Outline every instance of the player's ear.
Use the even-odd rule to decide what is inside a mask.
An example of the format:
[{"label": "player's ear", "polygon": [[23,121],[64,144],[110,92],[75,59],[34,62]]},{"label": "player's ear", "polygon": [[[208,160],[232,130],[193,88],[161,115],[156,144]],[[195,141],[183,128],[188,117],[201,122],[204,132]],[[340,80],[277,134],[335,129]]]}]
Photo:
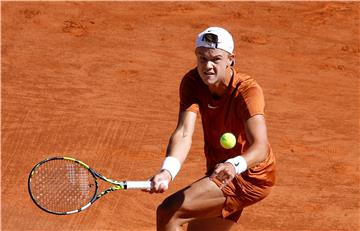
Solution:
[{"label": "player's ear", "polygon": [[235,55],[234,54],[230,54],[229,56],[229,60],[228,65],[229,66],[233,67],[235,64]]}]

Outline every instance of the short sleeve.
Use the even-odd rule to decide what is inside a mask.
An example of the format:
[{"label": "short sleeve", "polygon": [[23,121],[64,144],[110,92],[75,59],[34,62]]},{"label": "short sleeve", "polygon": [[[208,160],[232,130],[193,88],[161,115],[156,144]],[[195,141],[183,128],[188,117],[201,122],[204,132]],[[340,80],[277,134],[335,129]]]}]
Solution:
[{"label": "short sleeve", "polygon": [[245,118],[246,120],[255,115],[263,115],[264,113],[265,108],[265,104],[263,92],[261,88],[258,84],[252,84],[252,85],[243,90],[241,94],[243,103],[241,107],[240,106],[241,113]]},{"label": "short sleeve", "polygon": [[198,93],[196,80],[193,75],[192,77],[191,72],[189,74],[185,75],[181,82],[179,91],[180,97],[180,111],[191,111],[197,113],[199,109],[199,102],[197,94]]}]

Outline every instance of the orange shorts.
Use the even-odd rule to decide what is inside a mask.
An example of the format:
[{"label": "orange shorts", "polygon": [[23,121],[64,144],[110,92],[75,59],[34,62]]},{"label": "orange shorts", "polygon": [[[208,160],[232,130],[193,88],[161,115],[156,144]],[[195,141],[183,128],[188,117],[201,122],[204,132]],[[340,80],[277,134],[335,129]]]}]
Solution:
[{"label": "orange shorts", "polygon": [[[259,186],[252,184],[249,182],[244,180],[241,175],[237,175],[233,180],[233,181],[229,183],[221,189],[223,193],[226,198],[222,212],[222,216],[224,219],[228,219],[233,221],[238,222],[242,212],[243,208],[253,204],[265,198],[270,193],[272,186]],[[216,178],[211,179],[216,183],[219,188],[222,184],[222,182]]]}]

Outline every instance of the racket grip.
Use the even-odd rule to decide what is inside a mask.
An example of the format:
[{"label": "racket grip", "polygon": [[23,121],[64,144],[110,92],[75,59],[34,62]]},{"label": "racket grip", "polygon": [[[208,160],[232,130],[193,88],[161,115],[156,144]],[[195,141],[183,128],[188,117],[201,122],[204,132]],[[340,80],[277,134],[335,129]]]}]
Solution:
[{"label": "racket grip", "polygon": [[151,181],[126,181],[126,189],[151,189]]}]

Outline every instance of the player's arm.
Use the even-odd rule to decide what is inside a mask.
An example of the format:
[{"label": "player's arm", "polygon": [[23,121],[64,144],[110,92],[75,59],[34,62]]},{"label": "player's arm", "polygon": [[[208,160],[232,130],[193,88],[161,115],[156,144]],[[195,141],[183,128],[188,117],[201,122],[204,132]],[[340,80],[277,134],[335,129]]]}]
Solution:
[{"label": "player's arm", "polygon": [[170,138],[166,153],[167,158],[168,157],[173,157],[178,159],[181,164],[183,163],[190,149],[192,141],[192,138],[195,126],[196,117],[196,113],[190,111],[186,111],[184,112],[180,112],[177,126],[175,130],[172,134]]},{"label": "player's arm", "polygon": [[194,132],[196,117],[196,113],[189,111],[179,112],[179,116],[177,125],[169,140],[168,146],[167,147],[166,156],[164,160],[159,173],[155,175],[152,179],[153,183],[153,188],[152,192],[162,192],[166,190],[168,185],[160,183],[165,181],[168,183],[175,178],[187,156],[191,147],[193,132]]},{"label": "player's arm", "polygon": [[232,180],[235,176],[235,175],[245,171],[249,168],[253,167],[265,160],[267,155],[269,146],[268,141],[267,130],[264,115],[255,115],[247,120],[245,124],[247,137],[250,142],[250,146],[247,151],[240,155],[230,159],[221,164],[218,165],[214,171],[212,177],[216,177],[215,176],[226,183]]},{"label": "player's arm", "polygon": [[269,147],[268,139],[267,130],[265,119],[263,115],[256,115],[246,120],[246,133],[247,137],[250,142],[250,147],[246,152],[241,155],[246,160],[247,164],[247,169],[255,166],[266,159]]}]

